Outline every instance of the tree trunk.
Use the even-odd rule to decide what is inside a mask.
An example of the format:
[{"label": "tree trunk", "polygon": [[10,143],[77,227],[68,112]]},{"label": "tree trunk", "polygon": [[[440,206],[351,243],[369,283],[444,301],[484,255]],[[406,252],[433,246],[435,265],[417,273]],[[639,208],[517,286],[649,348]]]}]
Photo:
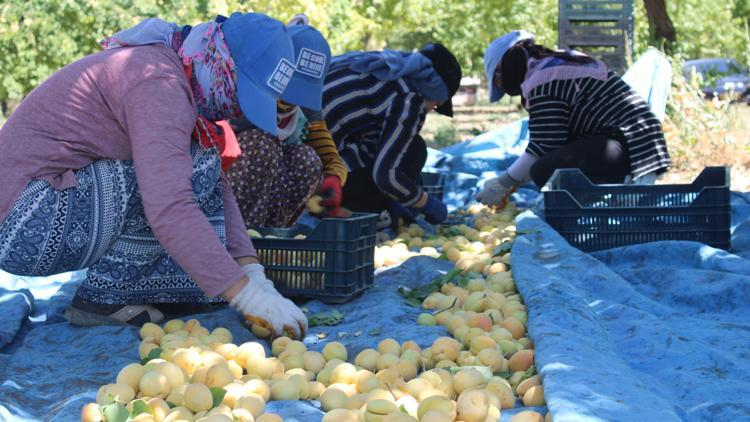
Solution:
[{"label": "tree trunk", "polygon": [[649,23],[650,33],[653,40],[660,43],[666,41],[671,44],[676,42],[676,31],[667,11],[665,1],[667,0],[644,0],[645,7]]}]

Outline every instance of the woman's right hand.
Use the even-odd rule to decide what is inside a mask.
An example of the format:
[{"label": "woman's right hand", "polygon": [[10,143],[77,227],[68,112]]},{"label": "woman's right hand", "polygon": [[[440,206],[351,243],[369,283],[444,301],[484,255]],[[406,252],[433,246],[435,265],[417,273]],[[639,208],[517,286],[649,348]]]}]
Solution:
[{"label": "woman's right hand", "polygon": [[[284,336],[286,331],[295,339],[302,339],[308,327],[307,319],[303,312],[290,300],[282,296],[274,287],[272,282],[266,278],[259,264],[255,264],[252,271],[246,271],[251,276],[244,286],[232,297],[224,297],[229,301],[230,305],[241,313],[247,321],[253,324],[258,324],[272,332],[272,337]],[[257,270],[256,266],[260,267],[261,271]]]},{"label": "woman's right hand", "polygon": [[508,198],[516,189],[520,183],[510,177],[507,172],[502,172],[500,176],[489,180],[485,183],[483,190],[478,194],[476,199],[483,204],[490,206],[496,206],[503,208],[507,202]]}]

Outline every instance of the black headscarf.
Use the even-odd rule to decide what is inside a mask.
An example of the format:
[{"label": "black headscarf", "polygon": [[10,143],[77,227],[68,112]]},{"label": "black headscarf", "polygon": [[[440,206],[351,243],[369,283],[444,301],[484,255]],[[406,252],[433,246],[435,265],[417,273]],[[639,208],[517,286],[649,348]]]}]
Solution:
[{"label": "black headscarf", "polygon": [[512,47],[504,54],[500,64],[501,78],[501,85],[505,92],[512,96],[517,96],[522,94],[521,85],[525,79],[527,71],[528,62],[530,58],[541,59],[552,56],[560,58],[564,60],[576,63],[590,63],[594,60],[591,57],[583,55],[574,55],[568,51],[554,51],[548,48],[534,43],[533,40],[525,40],[518,43]]}]

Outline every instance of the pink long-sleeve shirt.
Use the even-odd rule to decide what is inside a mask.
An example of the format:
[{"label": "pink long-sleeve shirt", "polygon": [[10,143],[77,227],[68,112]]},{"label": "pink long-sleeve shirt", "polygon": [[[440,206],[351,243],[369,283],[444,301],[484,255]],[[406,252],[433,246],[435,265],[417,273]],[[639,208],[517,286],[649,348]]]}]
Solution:
[{"label": "pink long-sleeve shirt", "polygon": [[0,224],[4,221],[19,195],[31,180],[43,180],[59,190],[77,186],[73,170],[82,168],[99,159],[132,160],[147,219],[156,237],[165,249],[203,291],[212,296],[222,293],[245,274],[233,258],[256,255],[232,191],[222,182],[227,241],[227,247],[223,246],[203,213],[193,201],[192,177],[191,136],[197,117],[189,84],[180,59],[173,50],[160,46],[140,46],[109,50],[88,56],[61,69],[31,92],[17,108],[0,131]]}]

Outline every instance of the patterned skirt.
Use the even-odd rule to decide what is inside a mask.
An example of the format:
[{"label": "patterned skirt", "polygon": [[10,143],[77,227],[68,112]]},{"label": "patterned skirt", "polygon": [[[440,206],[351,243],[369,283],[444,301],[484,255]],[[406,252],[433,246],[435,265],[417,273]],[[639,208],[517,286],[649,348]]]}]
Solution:
[{"label": "patterned skirt", "polygon": [[308,200],[314,193],[320,183],[322,176],[322,162],[313,148],[303,144],[289,145],[275,137],[257,129],[251,129],[238,134],[238,141],[243,152],[242,158],[236,162],[227,173],[227,178],[238,203],[246,224],[250,228],[273,227],[288,227],[295,223],[304,209]]},{"label": "patterned skirt", "polygon": [[[155,237],[145,216],[132,162],[104,159],[74,172],[79,186],[59,191],[43,181],[30,182],[0,227],[0,269],[16,275],[29,276],[44,276],[88,268],[87,276],[75,295],[89,302],[114,305],[168,303],[197,303],[220,302],[222,298],[208,298],[166,252]],[[216,148],[204,149],[196,142],[192,142],[194,199],[203,211],[222,242],[226,244],[224,217],[220,180],[220,161]]]}]

